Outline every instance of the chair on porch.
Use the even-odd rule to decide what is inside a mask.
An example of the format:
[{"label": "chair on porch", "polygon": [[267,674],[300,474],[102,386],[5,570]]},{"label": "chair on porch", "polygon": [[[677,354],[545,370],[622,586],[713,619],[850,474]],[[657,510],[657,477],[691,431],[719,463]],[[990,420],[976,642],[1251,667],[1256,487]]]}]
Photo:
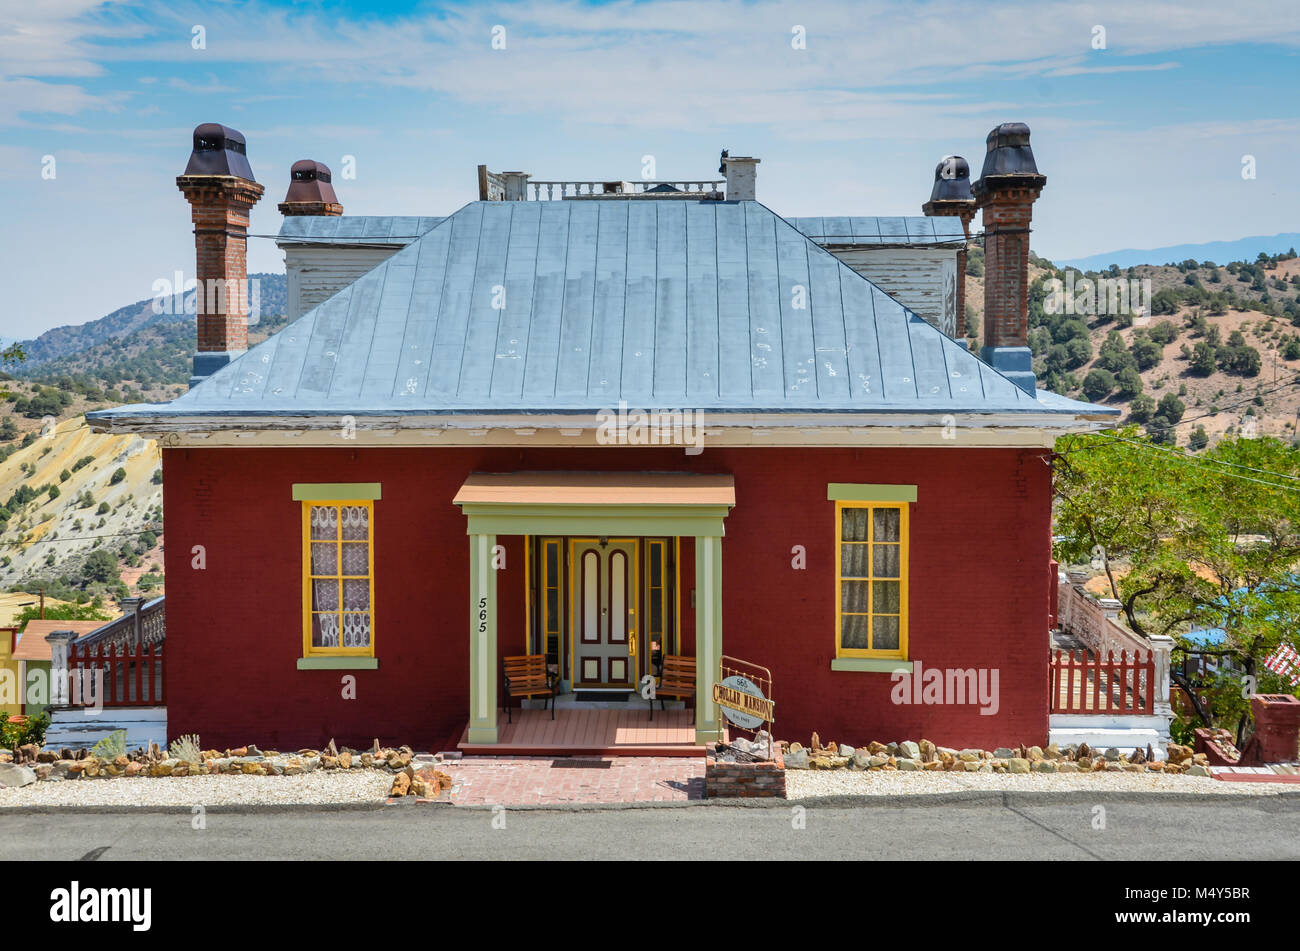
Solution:
[{"label": "chair on porch", "polygon": [[527,655],[505,656],[502,660],[508,722],[512,723],[510,699],[517,697],[521,699],[527,697],[546,696],[550,698],[551,719],[555,719],[554,708],[559,682],[559,675],[548,670],[546,655]]},{"label": "chair on porch", "polygon": [[695,722],[696,668],[696,658],[677,655],[665,654],[662,658],[662,665],[660,671],[660,680],[650,701],[650,720],[653,721],[653,705],[656,698],[660,701],[661,711],[665,709],[663,701],[665,697],[687,700],[691,711],[691,723]]}]

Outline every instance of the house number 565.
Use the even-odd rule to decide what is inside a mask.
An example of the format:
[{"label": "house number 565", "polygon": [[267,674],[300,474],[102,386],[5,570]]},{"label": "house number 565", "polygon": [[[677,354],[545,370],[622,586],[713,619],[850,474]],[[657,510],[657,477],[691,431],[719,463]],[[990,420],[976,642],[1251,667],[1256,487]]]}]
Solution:
[{"label": "house number 565", "polygon": [[478,632],[482,633],[486,632],[488,613],[486,596],[479,599],[479,608],[478,617],[479,619]]}]

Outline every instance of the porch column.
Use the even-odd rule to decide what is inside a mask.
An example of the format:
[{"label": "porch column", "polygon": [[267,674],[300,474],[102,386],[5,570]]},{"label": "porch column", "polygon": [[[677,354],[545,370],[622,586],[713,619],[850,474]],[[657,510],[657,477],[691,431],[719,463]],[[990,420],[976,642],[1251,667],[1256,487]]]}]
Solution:
[{"label": "porch column", "polygon": [[492,567],[492,551],[496,543],[496,535],[470,533],[470,692],[470,716],[467,740],[471,743],[498,743],[497,713],[498,669],[497,646],[497,594],[496,573]]},{"label": "porch column", "polygon": [[695,536],[696,589],[696,649],[697,671],[696,712],[696,743],[701,745],[719,740],[719,725],[715,718],[715,707],[712,700],[712,691],[722,650],[721,536]]}]

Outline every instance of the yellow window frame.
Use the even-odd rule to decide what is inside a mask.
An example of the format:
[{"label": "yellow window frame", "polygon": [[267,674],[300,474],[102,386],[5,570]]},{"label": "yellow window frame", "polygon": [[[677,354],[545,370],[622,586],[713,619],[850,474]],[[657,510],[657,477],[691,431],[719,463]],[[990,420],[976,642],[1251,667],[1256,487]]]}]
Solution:
[{"label": "yellow window frame", "polygon": [[[909,576],[910,546],[909,502],[841,500],[835,503],[835,645],[837,658],[875,658],[908,659]],[[845,509],[894,510],[900,512],[899,531],[900,561],[899,578],[876,579],[874,559],[874,516],[868,514],[868,574],[866,578],[850,577],[850,581],[868,581],[868,637],[874,642],[874,584],[875,580],[900,581],[899,630],[899,648],[888,650],[845,648],[842,641],[843,603],[843,513]],[[846,612],[853,616],[862,616],[862,612]],[[884,612],[879,612],[879,616],[895,616]]]},{"label": "yellow window frame", "polygon": [[[377,629],[376,620],[376,587],[374,565],[375,537],[374,499],[369,499],[302,499],[303,657],[340,657],[351,656],[374,657]],[[340,573],[336,575],[317,575],[312,573],[310,509],[314,507],[365,507],[368,513],[367,522],[369,530],[367,539],[368,573],[365,577],[369,585],[370,644],[363,647],[317,647],[312,644],[312,583],[314,579],[331,579],[340,581],[339,602],[339,615],[364,612],[343,612],[342,581],[363,577],[342,574],[342,530],[334,541],[338,549],[336,562]],[[316,543],[324,541],[317,538]]]}]

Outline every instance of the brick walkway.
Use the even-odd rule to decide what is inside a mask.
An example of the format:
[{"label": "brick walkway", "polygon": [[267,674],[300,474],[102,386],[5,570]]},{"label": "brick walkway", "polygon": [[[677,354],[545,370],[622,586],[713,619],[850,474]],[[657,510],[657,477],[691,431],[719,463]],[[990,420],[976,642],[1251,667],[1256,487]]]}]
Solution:
[{"label": "brick walkway", "polygon": [[702,799],[704,792],[704,765],[702,757],[612,757],[595,758],[489,757],[475,756],[440,765],[454,780],[452,802],[461,805],[541,805],[589,803],[652,802]]}]

